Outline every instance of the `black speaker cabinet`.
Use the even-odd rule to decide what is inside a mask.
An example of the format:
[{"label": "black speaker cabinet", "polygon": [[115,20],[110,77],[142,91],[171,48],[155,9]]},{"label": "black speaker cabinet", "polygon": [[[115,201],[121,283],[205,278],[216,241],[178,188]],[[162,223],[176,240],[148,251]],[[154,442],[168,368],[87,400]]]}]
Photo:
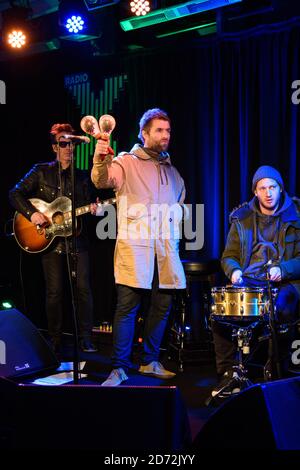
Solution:
[{"label": "black speaker cabinet", "polygon": [[57,368],[59,363],[51,348],[37,329],[27,318],[16,309],[9,309],[0,311],[0,376],[10,378],[19,377]]},{"label": "black speaker cabinet", "polygon": [[112,388],[89,385],[43,386],[20,385],[3,378],[0,382],[0,398],[6,402],[6,411],[0,415],[0,441],[2,448],[19,449],[88,449],[117,452],[126,450],[151,451],[172,451],[181,450],[191,445],[190,431],[186,409],[182,401],[180,393],[176,387],[134,387],[124,386]]}]

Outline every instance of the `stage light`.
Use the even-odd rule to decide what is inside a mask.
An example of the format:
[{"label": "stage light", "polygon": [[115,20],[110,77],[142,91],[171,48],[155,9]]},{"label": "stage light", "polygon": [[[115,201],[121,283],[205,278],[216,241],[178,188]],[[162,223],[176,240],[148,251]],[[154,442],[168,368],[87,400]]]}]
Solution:
[{"label": "stage light", "polygon": [[148,0],[132,0],[130,3],[130,8],[132,13],[133,13],[137,16],[145,16],[150,10],[150,4]]},{"label": "stage light", "polygon": [[73,15],[67,19],[65,25],[65,26],[70,33],[74,33],[75,34],[83,30],[85,23],[84,19],[80,16]]},{"label": "stage light", "polygon": [[18,30],[13,30],[12,32],[8,33],[8,40],[7,38],[8,44],[13,48],[21,49],[26,43],[26,37],[22,30],[16,31]]},{"label": "stage light", "polygon": [[28,19],[31,13],[31,9],[24,7],[16,6],[6,10],[2,14],[2,34],[3,40],[7,47],[14,48],[12,49],[18,50],[22,49],[27,44],[30,37]]},{"label": "stage light", "polygon": [[11,300],[3,300],[0,304],[0,310],[10,309],[16,306],[15,305]]},{"label": "stage light", "polygon": [[93,19],[89,14],[82,0],[61,0],[59,8],[59,19],[60,33],[59,38],[61,39],[73,41],[82,41],[91,39],[98,36],[94,32],[93,23]]}]

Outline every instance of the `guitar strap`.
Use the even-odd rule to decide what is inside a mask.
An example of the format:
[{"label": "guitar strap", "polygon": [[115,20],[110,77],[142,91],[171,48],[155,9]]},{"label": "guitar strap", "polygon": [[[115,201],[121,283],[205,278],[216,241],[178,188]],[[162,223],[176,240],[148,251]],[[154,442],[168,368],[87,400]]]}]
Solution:
[{"label": "guitar strap", "polygon": [[63,187],[62,174],[62,170],[60,162],[58,162],[58,172],[59,186],[60,190],[59,188],[59,196],[63,196]]},{"label": "guitar strap", "polygon": [[[58,168],[59,190],[59,194],[60,196],[64,196],[66,191],[66,185],[67,171],[62,169],[62,168],[61,164],[59,159],[58,164]],[[67,237],[59,237],[59,240],[56,249],[59,253],[64,252],[68,254],[69,250],[69,241]]]}]

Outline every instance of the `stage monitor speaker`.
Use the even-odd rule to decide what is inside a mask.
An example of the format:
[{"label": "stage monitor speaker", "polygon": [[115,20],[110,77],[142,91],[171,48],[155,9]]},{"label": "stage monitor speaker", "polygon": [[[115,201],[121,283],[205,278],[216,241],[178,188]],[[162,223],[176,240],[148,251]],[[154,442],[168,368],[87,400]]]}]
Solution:
[{"label": "stage monitor speaker", "polygon": [[194,449],[260,449],[283,450],[300,450],[300,378],[296,377],[252,386],[227,402],[220,406],[203,427],[193,443]]},{"label": "stage monitor speaker", "polygon": [[127,386],[115,387],[102,387],[95,385],[35,386],[27,385],[18,385],[3,378],[0,382],[0,393],[10,411],[0,417],[0,430],[2,434],[0,440],[7,448],[22,449],[87,449],[111,451],[117,453],[121,451],[179,451],[191,445],[191,436],[186,410],[177,387],[131,387]]},{"label": "stage monitor speaker", "polygon": [[44,371],[55,369],[59,366],[59,362],[46,341],[34,325],[22,314],[16,309],[0,310],[0,376],[10,378],[19,377],[38,373]]}]

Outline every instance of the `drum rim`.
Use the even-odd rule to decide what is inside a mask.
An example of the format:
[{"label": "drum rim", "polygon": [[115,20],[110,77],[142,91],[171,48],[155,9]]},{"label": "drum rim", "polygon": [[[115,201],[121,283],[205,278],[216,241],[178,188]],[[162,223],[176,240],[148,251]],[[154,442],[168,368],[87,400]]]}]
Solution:
[{"label": "drum rim", "polygon": [[252,293],[250,292],[260,293],[264,293],[266,290],[266,288],[258,287],[252,287],[254,288],[248,287],[236,287],[233,286],[229,287],[215,287],[211,288],[211,292],[213,293],[216,292],[247,292]]},{"label": "drum rim", "polygon": [[239,321],[243,321],[253,319],[262,319],[264,315],[265,314],[249,315],[232,315],[224,314],[224,315],[217,313],[211,313],[211,317],[214,321],[214,319],[219,320],[227,319],[230,320],[230,319]]}]

